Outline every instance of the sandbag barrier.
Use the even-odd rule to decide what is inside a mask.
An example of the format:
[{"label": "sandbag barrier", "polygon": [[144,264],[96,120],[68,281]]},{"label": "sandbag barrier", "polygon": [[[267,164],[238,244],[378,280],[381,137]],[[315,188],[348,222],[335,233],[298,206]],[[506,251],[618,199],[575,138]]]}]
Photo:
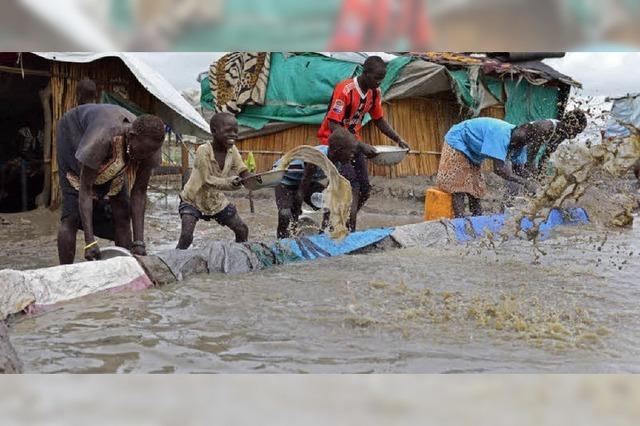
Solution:
[{"label": "sandbag barrier", "polygon": [[[402,247],[429,246],[443,245],[453,243],[464,243],[486,236],[488,232],[499,235],[504,229],[509,217],[506,213],[490,215],[433,221],[397,227],[391,235],[392,239]],[[553,229],[559,226],[571,226],[590,223],[589,217],[585,210],[581,208],[558,209],[554,208],[549,213],[546,219],[537,224],[537,240],[543,240],[549,238]],[[520,221],[519,229],[525,235],[534,227],[534,223],[526,217]]]},{"label": "sandbag barrier", "polygon": [[[503,214],[426,222],[392,228],[376,228],[352,233],[341,240],[334,240],[325,235],[318,235],[280,240],[273,244],[257,243],[238,243],[227,241],[212,241],[206,247],[183,250],[172,250],[144,257],[117,257],[108,260],[65,265],[26,271],[0,270],[0,322],[13,314],[36,312],[53,304],[104,291],[141,290],[154,286],[161,286],[185,279],[193,275],[204,273],[218,273],[233,274],[257,271],[277,265],[364,252],[369,247],[379,247],[382,251],[394,248],[441,246],[454,243],[463,243],[486,236],[487,232],[499,233],[507,222],[507,216]],[[564,210],[552,209],[544,221],[538,224],[538,239],[548,238],[552,229],[562,225],[576,225],[589,223],[589,217],[582,207]],[[535,225],[526,217],[520,224],[520,229],[525,232]]]}]

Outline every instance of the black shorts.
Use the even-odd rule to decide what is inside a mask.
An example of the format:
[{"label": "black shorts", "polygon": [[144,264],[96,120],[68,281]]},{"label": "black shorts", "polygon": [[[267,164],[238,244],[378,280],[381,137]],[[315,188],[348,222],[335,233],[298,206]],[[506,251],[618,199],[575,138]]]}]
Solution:
[{"label": "black shorts", "polygon": [[[294,218],[298,218],[302,212],[302,203],[298,203],[295,196],[299,186],[292,186],[280,184],[275,189],[276,204],[279,211],[285,209],[290,209]],[[326,187],[319,182],[312,182],[307,193],[304,194],[304,198],[303,200],[306,204],[315,209],[310,200],[311,194],[318,192],[322,192]]]},{"label": "black shorts", "polygon": [[204,214],[198,209],[196,207],[181,200],[178,211],[181,217],[184,215],[190,215],[199,220],[209,221],[213,219],[219,224],[223,226],[228,226],[233,218],[237,215],[237,209],[234,204],[229,204],[221,211],[213,215],[208,215]]},{"label": "black shorts", "polygon": [[[106,195],[110,189],[111,181],[104,184],[94,186],[94,191],[99,198],[93,200],[93,232],[95,236],[108,240],[115,241],[115,228],[112,211],[109,199]],[[60,183],[62,195],[61,221],[70,218],[75,222],[78,229],[83,230],[82,222],[79,211],[79,192],[72,187],[68,182],[66,178],[61,178]],[[128,201],[128,192],[125,184],[122,189],[125,193]]]}]

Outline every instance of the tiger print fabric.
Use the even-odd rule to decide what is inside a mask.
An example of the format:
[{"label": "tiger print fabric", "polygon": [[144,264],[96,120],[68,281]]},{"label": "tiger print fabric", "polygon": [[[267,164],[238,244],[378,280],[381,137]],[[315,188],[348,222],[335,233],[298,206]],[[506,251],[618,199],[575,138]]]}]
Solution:
[{"label": "tiger print fabric", "polygon": [[210,67],[209,74],[210,86],[215,99],[215,108],[217,112],[228,112],[234,114],[238,114],[245,105],[262,105],[265,99],[270,67],[270,54],[266,52],[233,52],[222,57]]}]

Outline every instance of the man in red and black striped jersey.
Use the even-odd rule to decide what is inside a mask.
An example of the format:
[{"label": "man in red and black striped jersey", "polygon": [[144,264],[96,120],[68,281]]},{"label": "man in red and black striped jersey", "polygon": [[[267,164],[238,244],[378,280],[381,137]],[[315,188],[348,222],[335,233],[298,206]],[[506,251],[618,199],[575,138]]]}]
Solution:
[{"label": "man in red and black striped jersey", "polygon": [[376,155],[375,149],[370,145],[363,142],[361,136],[362,120],[368,112],[377,128],[401,147],[408,149],[408,145],[384,119],[381,100],[382,96],[379,87],[386,74],[386,63],[378,56],[370,56],[364,61],[363,72],[360,76],[342,81],[335,87],[327,113],[321,125],[318,135],[321,144],[327,145],[329,137],[336,128],[343,127],[356,136],[358,143],[358,148],[352,163],[354,172],[347,175],[343,174],[351,183],[353,194],[353,201],[349,225],[350,231],[355,231],[356,225],[356,215],[370,196],[370,186],[365,157],[370,158]]}]

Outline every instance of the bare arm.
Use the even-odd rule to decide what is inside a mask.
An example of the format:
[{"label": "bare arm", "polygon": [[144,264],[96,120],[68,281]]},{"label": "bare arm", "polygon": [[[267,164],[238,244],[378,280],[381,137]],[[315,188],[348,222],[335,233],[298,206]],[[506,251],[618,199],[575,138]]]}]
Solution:
[{"label": "bare arm", "polygon": [[144,242],[144,218],[146,207],[146,201],[148,184],[153,170],[159,163],[159,156],[154,155],[149,159],[141,163],[138,168],[135,181],[131,191],[131,212],[133,236],[134,241]]},{"label": "bare arm", "polygon": [[93,185],[99,172],[86,166],[82,166],[80,171],[79,206],[79,212],[84,232],[85,240],[85,245],[94,242],[95,238],[93,232]]},{"label": "bare arm", "polygon": [[300,201],[304,200],[306,194],[308,194],[310,189],[311,184],[313,181],[313,176],[317,170],[316,166],[312,164],[305,164],[305,166],[302,180],[299,186],[297,191],[296,196]]},{"label": "bare arm", "polygon": [[337,128],[341,127],[341,124],[333,120],[329,120],[328,123],[329,123],[329,127],[331,131],[332,132],[336,130]]},{"label": "bare arm", "polygon": [[535,163],[535,159],[540,149],[547,139],[553,130],[552,125],[545,121],[541,122],[536,122],[525,126],[523,132],[519,133],[517,137],[527,139],[527,147],[528,153],[527,158],[526,169],[529,175],[535,175],[537,172]]},{"label": "bare arm", "polygon": [[499,176],[506,180],[520,184],[530,189],[531,184],[526,178],[519,176],[514,173],[510,162],[501,161],[494,158],[494,172]]},{"label": "bare arm", "polygon": [[401,148],[409,149],[409,145],[402,139],[388,123],[383,117],[379,119],[374,121],[376,126],[383,134],[391,139],[398,144]]},{"label": "bare arm", "polygon": [[547,146],[540,159],[538,163],[538,172],[544,171],[545,166],[548,161],[550,157],[558,148],[560,144],[564,141],[564,137],[561,135],[557,135],[547,143]]},{"label": "bare arm", "polygon": [[[376,151],[372,146],[361,141],[358,141],[358,149],[364,153],[366,157],[370,158],[378,154]],[[331,131],[332,132],[336,130],[337,128],[341,127],[341,124],[333,120],[329,120],[329,127]]]}]

